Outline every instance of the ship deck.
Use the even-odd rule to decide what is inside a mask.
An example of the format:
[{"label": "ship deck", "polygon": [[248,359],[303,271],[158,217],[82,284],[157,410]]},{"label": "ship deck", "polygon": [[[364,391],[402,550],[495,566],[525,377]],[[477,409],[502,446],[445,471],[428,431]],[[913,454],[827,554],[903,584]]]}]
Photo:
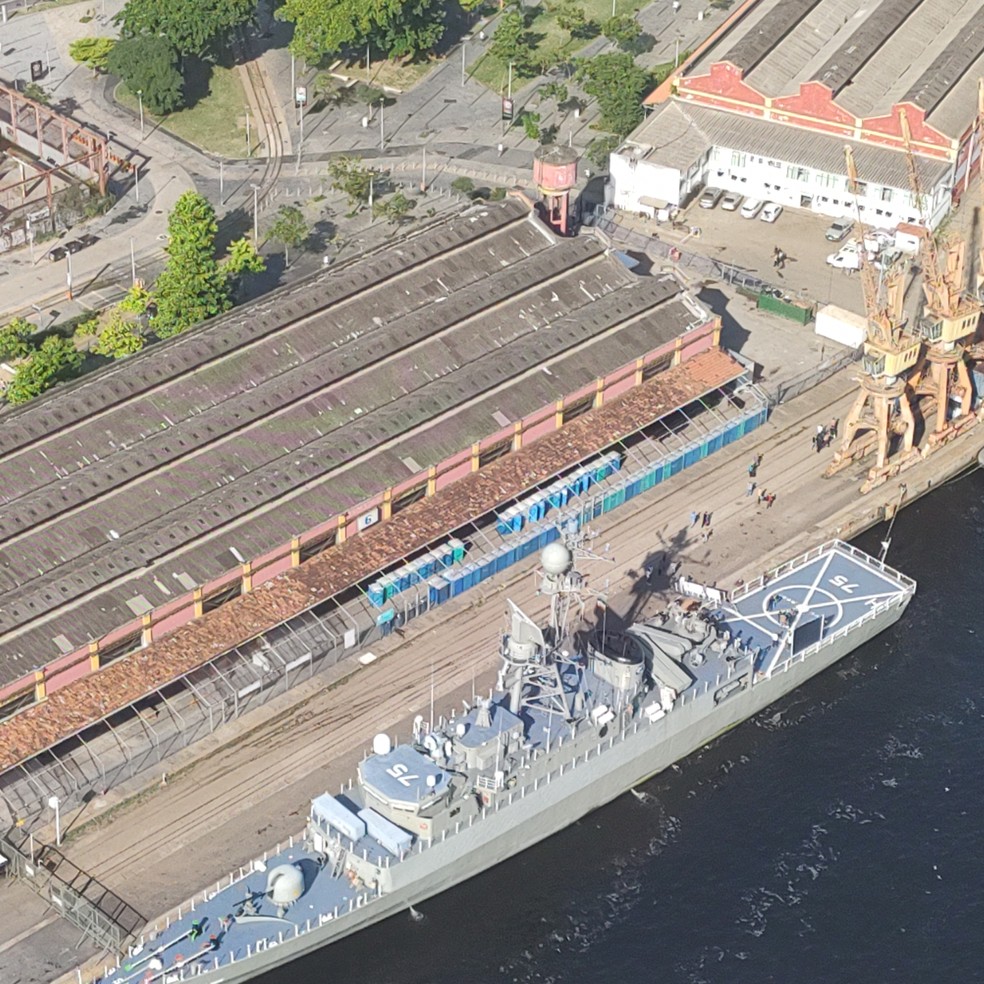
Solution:
[{"label": "ship deck", "polygon": [[714,613],[721,627],[727,629],[746,649],[759,650],[761,654],[757,669],[772,669],[814,644],[850,629],[869,616],[873,610],[897,602],[914,591],[915,583],[909,578],[845,543],[835,540],[790,562],[776,571],[734,591],[729,601],[719,606]]}]

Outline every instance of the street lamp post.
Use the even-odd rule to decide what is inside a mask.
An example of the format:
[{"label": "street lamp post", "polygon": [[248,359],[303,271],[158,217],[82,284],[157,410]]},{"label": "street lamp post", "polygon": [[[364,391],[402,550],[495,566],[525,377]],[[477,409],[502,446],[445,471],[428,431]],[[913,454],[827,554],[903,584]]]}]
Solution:
[{"label": "street lamp post", "polygon": [[137,90],[138,101],[139,109],[140,127],[141,139],[143,139],[145,134],[144,127],[144,118],[142,102],[142,90]]},{"label": "street lamp post", "polygon": [[381,96],[379,104],[380,106],[380,150],[385,150],[384,120],[384,97]]},{"label": "street lamp post", "polygon": [[70,301],[73,299],[72,276],[71,252],[66,252],[67,272],[66,270],[67,286],[67,297]]},{"label": "street lamp post", "polygon": [[60,847],[61,841],[60,808],[60,802],[57,796],[48,797],[48,806],[54,810],[55,817],[56,839],[56,845]]},{"label": "street lamp post", "polygon": [[258,228],[258,197],[259,185],[252,183],[254,210],[254,245],[257,249],[259,245]]}]

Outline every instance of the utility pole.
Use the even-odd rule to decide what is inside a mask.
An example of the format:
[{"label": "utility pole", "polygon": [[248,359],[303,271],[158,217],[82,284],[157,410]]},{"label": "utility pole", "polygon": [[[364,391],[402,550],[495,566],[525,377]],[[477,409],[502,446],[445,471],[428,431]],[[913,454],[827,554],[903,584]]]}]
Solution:
[{"label": "utility pole", "polygon": [[304,134],[304,105],[302,104],[299,108],[299,137],[297,161],[295,171],[298,175],[301,164],[302,153]]},{"label": "utility pole", "polygon": [[252,183],[254,210],[254,246],[258,249],[259,245],[258,228],[258,197],[259,185]]}]

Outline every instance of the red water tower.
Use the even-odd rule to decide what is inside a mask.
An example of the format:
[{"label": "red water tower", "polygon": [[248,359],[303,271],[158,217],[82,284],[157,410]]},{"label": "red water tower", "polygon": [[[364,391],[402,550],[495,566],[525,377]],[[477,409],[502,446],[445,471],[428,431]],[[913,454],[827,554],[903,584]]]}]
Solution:
[{"label": "red water tower", "polygon": [[567,235],[570,217],[570,193],[577,180],[577,153],[571,148],[558,145],[545,145],[538,148],[534,154],[533,175],[545,207],[547,222],[562,235]]}]

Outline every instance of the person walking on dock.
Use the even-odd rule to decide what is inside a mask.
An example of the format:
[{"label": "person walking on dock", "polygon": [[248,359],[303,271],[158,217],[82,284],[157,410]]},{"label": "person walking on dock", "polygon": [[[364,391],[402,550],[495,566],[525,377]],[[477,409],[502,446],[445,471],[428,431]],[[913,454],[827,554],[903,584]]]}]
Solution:
[{"label": "person walking on dock", "polygon": [[690,514],[690,525],[695,526],[700,518],[700,514],[696,511],[692,510]]},{"label": "person walking on dock", "polygon": [[755,481],[749,481],[746,488],[746,497],[751,497],[755,491],[756,485]]}]

